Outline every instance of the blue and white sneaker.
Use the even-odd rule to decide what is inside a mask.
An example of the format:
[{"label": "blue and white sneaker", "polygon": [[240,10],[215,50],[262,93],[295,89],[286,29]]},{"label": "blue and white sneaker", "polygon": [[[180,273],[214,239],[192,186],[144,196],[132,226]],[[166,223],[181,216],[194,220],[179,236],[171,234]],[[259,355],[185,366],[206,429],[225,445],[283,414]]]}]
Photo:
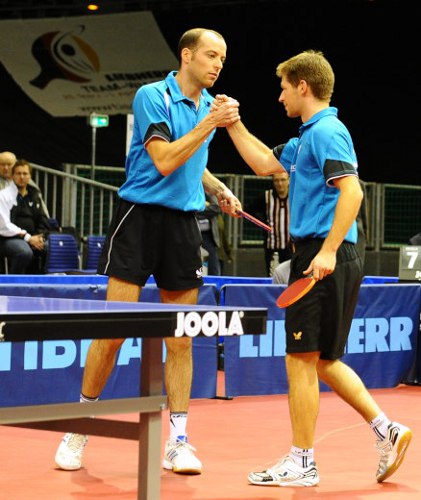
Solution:
[{"label": "blue and white sneaker", "polygon": [[178,436],[176,440],[172,440],[170,439],[166,441],[163,463],[163,468],[167,469],[180,474],[201,474],[202,470],[202,464],[198,458],[193,453],[197,450],[187,442],[187,436]]},{"label": "blue and white sneaker", "polygon": [[309,466],[305,468],[298,466],[290,456],[286,455],[276,464],[272,467],[261,472],[251,472],[248,476],[249,483],[260,486],[296,486],[305,487],[314,486],[319,483],[319,477],[316,464],[313,461]]},{"label": "blue and white sneaker", "polygon": [[377,441],[375,445],[381,456],[376,475],[377,482],[382,482],[393,474],[401,464],[404,458],[406,450],[412,438],[412,431],[408,428],[396,422],[392,422],[389,426],[387,435],[385,439]]}]

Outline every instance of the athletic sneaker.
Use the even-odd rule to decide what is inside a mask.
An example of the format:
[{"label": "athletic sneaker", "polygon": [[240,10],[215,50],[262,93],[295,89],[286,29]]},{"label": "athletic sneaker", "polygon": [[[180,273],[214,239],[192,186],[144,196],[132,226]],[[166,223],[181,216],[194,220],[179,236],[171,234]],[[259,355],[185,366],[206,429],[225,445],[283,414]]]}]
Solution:
[{"label": "athletic sneaker", "polygon": [[381,456],[376,476],[378,483],[383,481],[394,473],[402,463],[406,450],[412,438],[412,431],[408,428],[398,423],[393,422],[389,425],[386,439],[377,441],[375,445]]},{"label": "athletic sneaker", "polygon": [[305,468],[298,466],[290,456],[286,455],[276,464],[272,467],[261,472],[251,472],[248,476],[249,482],[254,485],[265,486],[300,486],[305,487],[318,485],[319,481],[319,477],[316,464],[313,461],[309,466]]},{"label": "athletic sneaker", "polygon": [[178,436],[176,440],[167,439],[165,446],[165,450],[163,462],[163,468],[182,474],[201,474],[202,468],[202,464],[198,458],[193,453],[197,450],[187,442],[187,436]]},{"label": "athletic sneaker", "polygon": [[57,450],[55,457],[55,463],[60,469],[67,470],[77,470],[81,468],[82,462],[83,452],[88,440],[86,435],[71,433],[67,433],[63,438]]}]

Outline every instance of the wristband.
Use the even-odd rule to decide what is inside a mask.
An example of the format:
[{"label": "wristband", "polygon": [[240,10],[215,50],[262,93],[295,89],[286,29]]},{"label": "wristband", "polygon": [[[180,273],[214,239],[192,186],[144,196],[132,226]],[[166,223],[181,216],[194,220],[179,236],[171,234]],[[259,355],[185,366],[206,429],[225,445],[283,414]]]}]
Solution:
[{"label": "wristband", "polygon": [[28,233],[27,232],[24,236],[24,241],[28,243],[30,241],[31,237],[32,236]]}]

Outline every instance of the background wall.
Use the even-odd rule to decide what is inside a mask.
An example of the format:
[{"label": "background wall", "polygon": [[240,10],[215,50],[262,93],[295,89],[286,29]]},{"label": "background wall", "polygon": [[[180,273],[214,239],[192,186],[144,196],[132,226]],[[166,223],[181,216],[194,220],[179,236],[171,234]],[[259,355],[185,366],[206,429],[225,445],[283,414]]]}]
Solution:
[{"label": "background wall", "polygon": [[[178,8],[179,2],[167,2],[166,8],[153,9],[154,2],[138,2],[152,10],[165,38],[175,53],[180,34],[191,27],[204,26],[219,30],[228,42],[227,63],[213,91],[226,93],[240,99],[242,119],[252,132],[271,146],[281,143],[297,132],[300,122],[287,118],[282,106],[277,102],[280,90],[275,70],[278,63],[300,51],[310,48],[322,50],[333,65],[336,75],[336,90],[331,104],[339,108],[341,118],[347,125],[353,137],[359,161],[361,177],[368,181],[419,185],[418,150],[421,138],[421,128],[415,125],[415,105],[419,105],[418,86],[414,78],[420,57],[409,25],[414,12],[405,1],[328,0],[310,1],[296,0],[256,1],[236,4],[214,5]],[[0,150],[11,150],[35,163],[57,168],[64,162],[89,164],[91,160],[91,131],[84,118],[53,118],[29,100],[0,64]],[[100,130],[97,136],[97,165],[124,166],[126,116],[110,116],[110,127]],[[232,146],[225,132],[221,130],[211,145],[210,169],[216,173],[245,173],[250,172]],[[8,34],[0,31],[0,41]]]},{"label": "background wall", "polygon": [[[233,264],[227,263],[224,268],[224,274],[228,276],[234,275],[239,276],[248,276],[261,277],[266,276],[266,270],[265,266],[264,253],[262,248],[239,248],[233,252],[234,258],[236,262],[235,273],[233,271],[234,267]],[[390,276],[397,277],[399,274],[399,250],[376,251],[372,250],[367,250],[365,255],[364,272],[364,276]]]}]

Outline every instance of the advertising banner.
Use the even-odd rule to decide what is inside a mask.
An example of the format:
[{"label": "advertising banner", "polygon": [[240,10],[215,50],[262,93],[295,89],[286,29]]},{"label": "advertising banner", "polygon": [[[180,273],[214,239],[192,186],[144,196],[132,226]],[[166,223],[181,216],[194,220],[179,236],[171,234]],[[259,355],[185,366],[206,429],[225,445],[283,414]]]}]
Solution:
[{"label": "advertising banner", "polygon": [[[343,361],[357,372],[368,388],[378,388],[395,387],[407,377],[414,363],[419,339],[419,329],[421,294],[421,286],[416,284],[388,284],[384,285],[362,285]],[[267,335],[246,336],[239,338],[226,338],[224,342],[226,386],[226,394],[230,396],[247,395],[262,395],[287,393],[288,387],[285,366],[285,309],[278,308],[275,303],[284,286],[270,285],[224,285],[225,304],[231,306],[256,306],[268,308]],[[322,390],[329,389],[322,384]]]},{"label": "advertising banner", "polygon": [[40,19],[32,20],[25,19],[0,21],[0,30],[4,34],[0,46],[0,61],[25,93],[37,104],[54,117],[77,116],[87,116],[93,113],[112,115],[130,113],[132,100],[137,89],[144,84],[163,79],[170,71],[178,68],[177,59],[168,46],[157,25],[151,11],[132,13]]}]

